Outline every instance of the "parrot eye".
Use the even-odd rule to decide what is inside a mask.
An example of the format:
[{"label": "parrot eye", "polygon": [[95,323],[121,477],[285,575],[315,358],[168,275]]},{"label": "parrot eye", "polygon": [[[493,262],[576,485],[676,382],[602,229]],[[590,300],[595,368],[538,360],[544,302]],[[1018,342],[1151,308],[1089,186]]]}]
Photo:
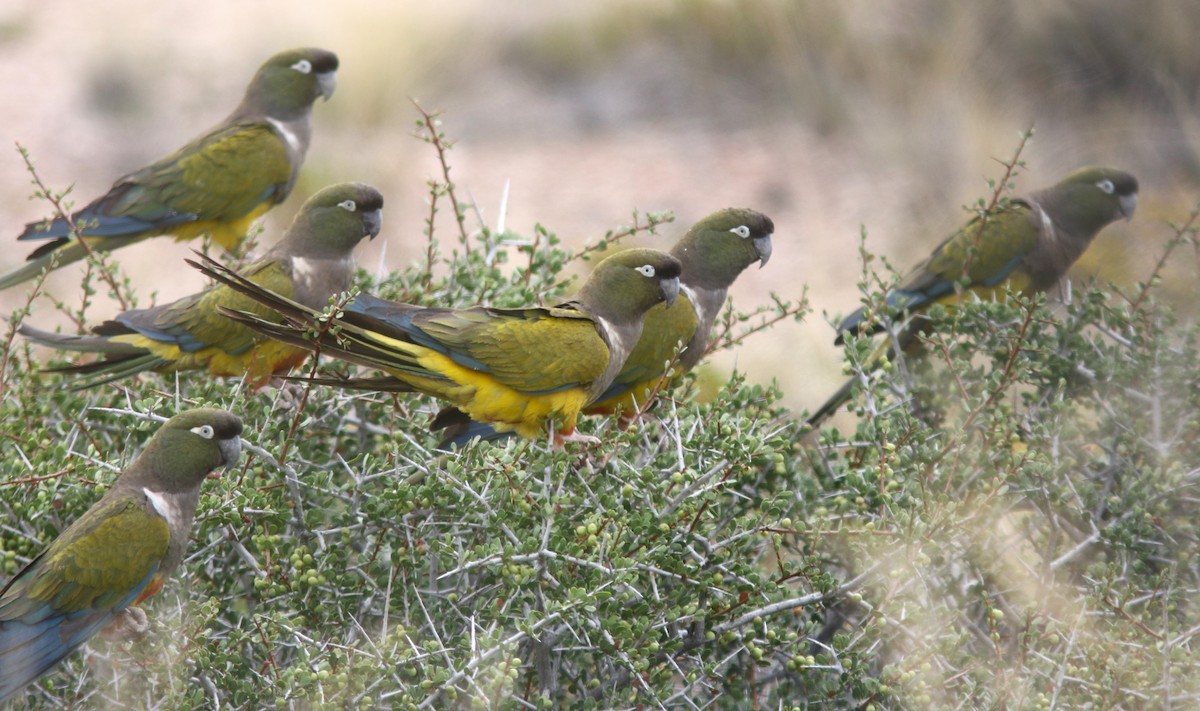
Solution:
[{"label": "parrot eye", "polygon": [[639,273],[646,277],[654,277],[656,273],[654,266],[648,264],[635,268]]},{"label": "parrot eye", "polygon": [[355,201],[347,199],[337,204],[339,207],[350,212],[356,212],[356,205]]},{"label": "parrot eye", "polygon": [[744,225],[740,225],[736,227],[729,230],[732,233],[742,238],[748,238],[750,235],[750,229]]},{"label": "parrot eye", "polygon": [[191,432],[198,435],[203,438],[211,440],[214,436],[215,432],[213,427],[210,425],[201,425],[190,429]]},{"label": "parrot eye", "polygon": [[302,59],[291,65],[291,68],[303,74],[310,74],[312,70],[312,63],[306,59]]},{"label": "parrot eye", "polygon": [[1114,186],[1113,181],[1106,179],[1100,181],[1096,184],[1098,188],[1102,191],[1107,194],[1112,194],[1114,191]]}]

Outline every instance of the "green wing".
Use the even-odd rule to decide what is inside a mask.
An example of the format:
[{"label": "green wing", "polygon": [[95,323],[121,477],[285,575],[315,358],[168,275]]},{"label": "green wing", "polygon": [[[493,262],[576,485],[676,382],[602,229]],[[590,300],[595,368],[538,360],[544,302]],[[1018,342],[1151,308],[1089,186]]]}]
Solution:
[{"label": "green wing", "polygon": [[[248,327],[227,318],[218,311],[219,306],[250,313],[276,321],[280,319],[274,311],[255,300],[224,285],[219,285],[199,294],[194,305],[182,308],[178,318],[178,325],[198,341],[217,347],[229,353],[239,353],[253,346],[261,337]],[[245,275],[253,282],[277,294],[291,298],[294,290],[292,276],[279,261],[271,260],[256,263],[245,270]]]},{"label": "green wing", "polygon": [[954,283],[963,276],[969,253],[970,264],[967,273],[971,285],[993,286],[1004,280],[1037,244],[1040,230],[1031,209],[1022,201],[1014,201],[1011,207],[991,214],[980,232],[980,218],[975,218],[937,247],[928,259],[899,290],[924,294],[930,300],[954,291]]},{"label": "green wing", "polygon": [[[557,308],[551,309],[436,311],[418,315],[413,319],[414,341],[444,352],[460,364],[488,374],[500,383],[519,391],[529,393],[548,392],[591,382],[600,377],[608,366],[609,351],[590,317],[576,310]],[[430,345],[421,333],[437,343]]]},{"label": "green wing", "polygon": [[681,347],[687,345],[696,333],[698,321],[694,305],[685,294],[681,294],[670,308],[663,304],[656,305],[647,312],[644,321],[642,334],[614,382],[613,386],[623,385],[627,387],[649,380],[660,378],[664,371],[664,364],[674,358]]},{"label": "green wing", "polygon": [[[123,313],[113,320],[122,328],[139,334],[152,341],[175,345],[186,354],[208,348],[216,348],[228,354],[239,354],[253,347],[261,338],[249,327],[225,317],[218,310],[218,306],[244,311],[275,321],[280,319],[275,312],[255,300],[224,285],[218,285],[199,293],[159,307]],[[293,282],[287,269],[276,260],[262,260],[245,269],[245,275],[253,282],[284,296],[291,297],[293,292]],[[136,345],[147,347],[146,343],[131,341]]]},{"label": "green wing", "polygon": [[232,220],[247,214],[263,203],[277,204],[285,199],[294,175],[286,146],[270,126],[256,123],[243,123],[225,127],[191,143],[163,159],[121,180],[128,186],[116,194],[113,201],[103,212],[134,217],[149,221],[162,220],[164,214],[177,213],[194,215],[201,220]]},{"label": "green wing", "polygon": [[147,512],[139,502],[131,499],[118,499],[107,503],[100,502],[56,539],[46,551],[13,580],[0,598],[0,620],[41,619],[52,614],[93,612],[128,605],[146,587],[167,552],[170,536],[169,527],[163,518]]}]

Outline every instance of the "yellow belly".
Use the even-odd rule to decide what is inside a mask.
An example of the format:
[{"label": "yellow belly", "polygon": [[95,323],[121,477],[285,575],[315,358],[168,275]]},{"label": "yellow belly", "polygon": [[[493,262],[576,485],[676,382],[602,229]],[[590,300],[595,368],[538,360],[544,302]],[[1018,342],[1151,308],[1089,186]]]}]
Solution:
[{"label": "yellow belly", "polygon": [[114,337],[113,341],[125,342],[142,348],[169,362],[156,370],[161,373],[168,373],[192,370],[208,370],[211,374],[221,377],[246,377],[248,383],[254,390],[265,385],[273,375],[286,373],[306,360],[309,354],[307,350],[271,340],[265,340],[240,354],[231,354],[215,347],[207,348],[192,352],[184,352],[176,345],[159,342],[138,334]]},{"label": "yellow belly", "polygon": [[1028,275],[1018,269],[1013,271],[1008,278],[995,286],[975,285],[968,288],[961,294],[951,293],[932,302],[952,308],[960,303],[962,299],[970,298],[969,294],[973,295],[982,301],[994,301],[1003,302],[1009,293],[1029,294],[1032,290]]},{"label": "yellow belly", "polygon": [[526,438],[537,438],[545,434],[547,422],[557,421],[560,433],[574,432],[579,412],[588,400],[584,388],[575,387],[548,394],[528,394],[504,385],[491,376],[460,365],[440,353],[406,342],[388,339],[390,345],[413,356],[418,365],[431,374],[425,377],[405,369],[388,369],[391,374],[422,392],[450,402],[476,421],[492,423],[499,432],[514,432]]},{"label": "yellow belly", "polygon": [[245,215],[230,221],[204,220],[176,226],[165,233],[172,236],[178,241],[186,241],[207,234],[226,251],[233,251],[245,237],[254,221],[267,212],[273,205],[269,202],[263,202]]}]

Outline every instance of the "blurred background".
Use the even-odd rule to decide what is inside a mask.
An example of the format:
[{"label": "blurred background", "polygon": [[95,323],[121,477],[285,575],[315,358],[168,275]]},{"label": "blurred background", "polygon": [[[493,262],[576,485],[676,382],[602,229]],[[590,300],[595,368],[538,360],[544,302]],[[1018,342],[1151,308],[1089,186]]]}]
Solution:
[{"label": "blurred background", "polygon": [[[262,243],[271,244],[306,195],[333,181],[358,180],[379,186],[387,198],[383,236],[359,256],[366,268],[401,269],[423,249],[428,177],[440,175],[433,150],[416,138],[412,97],[443,114],[444,131],[456,144],[449,156],[460,199],[472,199],[493,228],[508,184],[507,228],[527,236],[537,222],[578,247],[629,221],[632,210],[673,210],[677,222],[639,243],[665,248],[697,218],[725,206],[757,207],[776,221],[775,252],[766,269],[747,271],[731,293],[743,310],[767,303],[770,290],[795,299],[807,284],[814,311],[802,324],[787,323],[713,359],[711,372],[722,375],[736,366],[757,382],[779,381],[791,408],[815,408],[840,380],[840,357],[829,321],[856,308],[862,271],[858,240],[903,271],[968,218],[963,206],[991,195],[986,180],[999,178],[1024,129],[1036,127],[1017,192],[1043,187],[1083,164],[1108,164],[1134,172],[1142,183],[1136,219],[1107,228],[1074,273],[1127,284],[1147,276],[1175,222],[1183,222],[1200,195],[1200,41],[1200,4],[1192,0],[996,0],[986,3],[949,3],[942,0],[574,0],[483,1],[341,0],[334,2],[130,0],[8,0],[0,5],[0,113],[0,223],[15,237],[24,223],[49,215],[49,205],[28,199],[33,189],[15,144],[28,148],[43,179],[55,189],[74,184],[77,206],[104,192],[117,177],[175,149],[232,111],[251,75],[269,55],[291,46],[314,45],[337,51],[341,59],[337,95],[314,109],[315,138],[298,187],[286,204],[268,215]],[[203,279],[181,262],[188,246],[153,240],[116,253],[126,271],[160,302],[196,291]],[[76,303],[81,266],[53,274],[48,288],[61,299]],[[1180,303],[1194,305],[1197,287],[1168,275],[1165,292]],[[0,269],[11,269],[30,250],[11,241],[0,253]],[[42,301],[30,322],[45,326],[63,321]],[[0,293],[0,307],[11,310],[23,302],[23,289]],[[444,240],[455,234],[446,212],[438,228]],[[94,319],[113,314],[100,304]]]}]

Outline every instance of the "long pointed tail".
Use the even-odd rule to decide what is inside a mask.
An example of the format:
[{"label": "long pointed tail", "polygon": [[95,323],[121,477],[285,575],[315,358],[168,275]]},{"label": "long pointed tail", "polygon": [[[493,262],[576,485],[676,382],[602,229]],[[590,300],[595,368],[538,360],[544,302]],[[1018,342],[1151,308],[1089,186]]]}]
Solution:
[{"label": "long pointed tail", "polygon": [[846,380],[816,411],[809,415],[807,422],[810,426],[816,429],[850,399],[854,385],[857,379],[852,377]]},{"label": "long pointed tail", "polygon": [[[193,266],[211,278],[257,301],[275,312],[284,320],[280,323],[243,311],[218,307],[223,315],[250,328],[260,334],[278,341],[368,367],[386,370],[410,367],[411,357],[400,351],[397,345],[381,341],[372,331],[372,326],[376,321],[370,317],[347,310],[331,327],[322,313],[262,287],[208,257],[200,255],[203,262],[186,260]],[[389,390],[397,390],[399,386],[390,386]]]},{"label": "long pointed tail", "polygon": [[456,407],[446,407],[439,411],[430,424],[430,429],[435,432],[440,430],[442,438],[437,448],[448,451],[456,447],[463,447],[473,439],[478,438],[482,441],[491,442],[501,441],[517,435],[512,432],[499,432],[492,423],[475,421]]},{"label": "long pointed tail", "polygon": [[41,345],[59,350],[92,353],[129,355],[146,353],[145,349],[134,346],[126,343],[114,342],[103,336],[55,333],[36,328],[22,322],[17,332],[24,337]]},{"label": "long pointed tail", "polygon": [[52,271],[66,265],[84,258],[87,254],[87,250],[75,240],[63,242],[63,246],[52,249],[39,254],[40,250],[33,253],[24,264],[12,271],[0,277],[0,291],[35,278],[44,271]]},{"label": "long pointed tail", "polygon": [[113,617],[110,610],[97,610],[72,618],[62,615],[54,615],[33,623],[11,620],[0,621],[0,704],[53,667],[106,624]]},{"label": "long pointed tail", "polygon": [[[916,341],[920,329],[912,325],[900,331],[894,338],[889,337],[875,347],[862,368],[863,372],[870,373],[880,368],[884,358],[893,356],[897,351],[908,352]],[[808,416],[807,423],[815,429],[851,399],[854,386],[860,380],[858,376],[852,376],[845,382],[815,411]]]},{"label": "long pointed tail", "polygon": [[53,333],[22,324],[18,330],[21,335],[39,344],[59,350],[98,354],[104,357],[88,363],[48,368],[44,368],[43,372],[75,376],[82,376],[70,383],[69,389],[73,391],[85,390],[143,372],[157,369],[166,365],[168,361],[144,348],[127,343],[116,342],[104,336]]},{"label": "long pointed tail", "polygon": [[131,236],[118,235],[101,237],[91,236],[85,237],[87,245],[72,237],[62,237],[42,245],[32,252],[25,263],[16,269],[0,277],[0,291],[35,278],[44,270],[52,271],[85,258],[92,252],[106,252],[144,240],[144,236],[135,235]]},{"label": "long pointed tail", "polygon": [[345,389],[378,392],[409,393],[417,391],[414,387],[392,376],[366,377],[323,377],[289,376],[284,380],[305,384],[311,384],[334,387]]}]

